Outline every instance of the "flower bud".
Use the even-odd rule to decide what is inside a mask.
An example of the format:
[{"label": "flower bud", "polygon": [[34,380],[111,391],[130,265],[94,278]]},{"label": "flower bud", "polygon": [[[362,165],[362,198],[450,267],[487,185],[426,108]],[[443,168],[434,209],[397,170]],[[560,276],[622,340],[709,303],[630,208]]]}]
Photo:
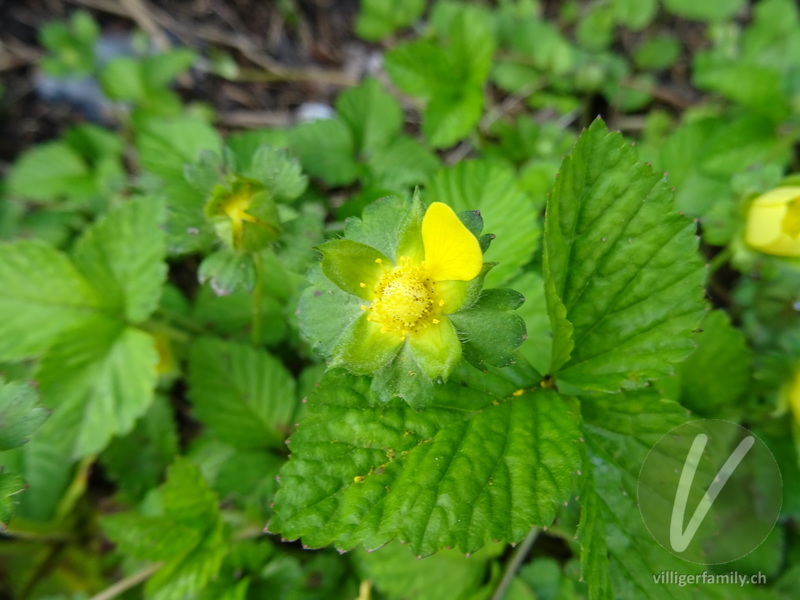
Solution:
[{"label": "flower bud", "polygon": [[791,257],[800,256],[800,187],[778,187],[756,198],[751,204],[747,218],[745,234],[745,240],[749,246],[764,253],[773,255]]}]

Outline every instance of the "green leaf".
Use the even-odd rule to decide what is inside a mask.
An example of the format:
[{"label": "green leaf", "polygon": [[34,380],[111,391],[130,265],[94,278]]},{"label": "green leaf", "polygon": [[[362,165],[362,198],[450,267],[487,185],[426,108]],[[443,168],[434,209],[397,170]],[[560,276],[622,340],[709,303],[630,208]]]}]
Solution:
[{"label": "green leaf", "polygon": [[26,491],[15,499],[18,505],[15,510],[15,514],[35,522],[46,523],[54,518],[59,504],[70,482],[74,470],[72,462],[65,459],[64,445],[59,439],[53,440],[47,439],[41,435],[44,428],[40,428],[28,443],[19,448],[0,454],[0,465],[6,471],[18,473],[22,476],[29,487]]},{"label": "green leaf", "polygon": [[111,100],[129,101],[140,104],[147,96],[146,84],[143,77],[141,62],[134,57],[123,56],[111,60],[105,65],[100,74],[100,82],[104,92]]},{"label": "green leaf", "polygon": [[682,48],[680,42],[674,37],[665,35],[651,37],[643,42],[636,50],[633,57],[637,67],[641,69],[645,69],[656,70],[668,68],[679,58]]},{"label": "green leaf", "polygon": [[227,247],[223,247],[207,255],[202,261],[198,270],[198,280],[202,283],[209,283],[215,294],[222,296],[231,294],[239,290],[252,291],[256,281],[256,272],[253,257],[250,253],[241,253]]},{"label": "green leaf", "polygon": [[[581,499],[586,515],[579,531],[583,554],[600,550],[600,538],[604,536],[607,544],[609,569],[613,590],[613,598],[623,600],[640,598],[653,599],[680,599],[694,597],[691,589],[655,583],[654,576],[666,570],[687,573],[703,571],[704,566],[686,562],[670,554],[658,544],[645,527],[636,504],[639,471],[649,450],[665,433],[690,419],[688,412],[675,402],[662,399],[652,389],[609,395],[599,395],[584,399],[581,406],[589,460],[592,465]],[[583,555],[584,577],[603,566],[602,557]],[[589,579],[590,587],[599,584],[598,592],[605,588],[601,581],[593,582]]]},{"label": "green leaf", "polygon": [[103,302],[116,313],[123,315],[131,323],[143,322],[157,307],[167,270],[164,260],[166,251],[163,227],[165,215],[162,203],[157,199],[145,197],[125,204],[112,210],[86,230],[76,245],[74,253],[75,262],[92,286],[102,294]]},{"label": "green leaf", "polygon": [[702,331],[697,337],[698,348],[680,366],[678,372],[681,389],[681,404],[701,415],[718,416],[721,410],[734,404],[746,394],[750,386],[752,369],[751,364],[751,354],[747,346],[744,334],[732,326],[725,312],[717,310],[707,316],[701,325]]},{"label": "green leaf", "polygon": [[243,171],[244,175],[262,182],[271,193],[275,197],[285,201],[297,199],[305,190],[308,183],[307,179],[303,174],[299,161],[288,154],[285,149],[268,146],[262,146],[256,150],[252,156],[249,167]]},{"label": "green leaf", "polygon": [[24,490],[26,486],[24,479],[20,475],[13,473],[0,473],[0,532],[2,532],[12,516],[13,504],[12,496]]},{"label": "green leaf", "polygon": [[105,473],[116,482],[123,494],[134,500],[140,500],[161,481],[167,466],[173,462],[178,450],[178,437],[175,421],[167,399],[163,396],[157,395],[151,407],[137,422],[134,428],[129,434],[113,440],[100,458]]},{"label": "green leaf", "polygon": [[601,501],[594,488],[594,473],[591,462],[588,460],[584,462],[583,474],[587,489],[581,495],[581,515],[576,537],[580,543],[581,579],[588,584],[588,597],[594,600],[614,600],[609,571],[609,560],[606,536],[605,517]]},{"label": "green leaf", "polygon": [[446,148],[451,146],[468,135],[479,122],[484,103],[482,91],[478,89],[469,89],[462,92],[436,95],[425,108],[423,115],[423,132],[430,145],[434,148]]},{"label": "green leaf", "polygon": [[720,21],[731,18],[738,14],[742,9],[745,4],[745,0],[707,0],[703,2],[697,2],[693,0],[663,0],[666,10],[678,16],[699,21]]},{"label": "green leaf", "polygon": [[572,494],[576,472],[579,467],[578,430],[572,402],[538,386],[528,394],[512,395],[524,382],[464,368],[455,372],[448,384],[434,386],[432,401],[426,410],[418,413],[400,398],[378,405],[368,392],[369,381],[331,372],[309,400],[308,413],[290,440],[291,457],[280,473],[281,484],[269,529],[291,539],[302,537],[305,544],[314,547],[332,544],[346,550],[361,544],[368,549],[378,548],[394,538],[410,544],[414,554],[427,555],[447,546],[456,546],[463,552],[474,552],[492,540],[518,542],[535,525],[550,525],[558,507]]},{"label": "green leaf", "polygon": [[190,398],[198,418],[223,440],[238,448],[280,447],[288,434],[296,406],[294,380],[282,364],[268,353],[248,346],[206,338],[193,343],[189,363]]},{"label": "green leaf", "polygon": [[425,146],[413,139],[405,136],[397,136],[391,140],[367,159],[367,173],[364,179],[364,186],[381,189],[389,189],[396,193],[401,193],[414,186],[423,184],[440,166],[440,160]]},{"label": "green leaf", "polygon": [[384,58],[387,72],[394,84],[403,91],[409,94],[427,98],[442,89],[457,88],[459,83],[453,73],[447,56],[441,47],[432,42],[424,40],[417,40],[410,43],[398,45],[387,52]]},{"label": "green leaf", "polygon": [[486,287],[492,287],[507,284],[523,266],[532,260],[541,227],[533,200],[527,197],[516,183],[515,174],[510,168],[494,163],[478,161],[464,161],[455,166],[442,169],[435,174],[427,187],[426,200],[430,203],[438,201],[448,204],[457,212],[468,210],[480,210],[484,221],[484,232],[494,234],[498,237],[493,241],[485,259],[500,262],[486,277]]},{"label": "green leaf", "polygon": [[6,382],[4,377],[0,374],[0,452],[20,446],[26,442],[26,438],[46,420],[49,414],[47,410],[38,405],[38,396],[34,388],[28,383],[14,381]]},{"label": "green leaf", "polygon": [[672,365],[686,357],[694,346],[689,335],[702,318],[705,270],[697,251],[696,226],[691,220],[672,211],[672,201],[665,183],[649,166],[638,162],[635,151],[617,134],[610,133],[599,119],[581,136],[571,156],[565,159],[547,208],[545,231],[545,277],[548,305],[554,325],[554,356],[550,371],[563,381],[588,389],[614,391],[623,386],[636,386],[672,372]]},{"label": "green leaf", "polygon": [[292,129],[288,135],[291,149],[300,159],[305,170],[314,177],[318,177],[331,186],[349,185],[354,182],[358,175],[358,166],[354,159],[356,147],[353,136],[345,123],[338,119],[324,119],[302,124]]},{"label": "green leaf", "polygon": [[658,0],[612,0],[611,7],[615,21],[634,31],[637,31],[642,29],[652,22],[658,11]]},{"label": "green leaf", "polygon": [[473,556],[467,556],[455,550],[445,550],[419,561],[406,547],[396,543],[392,543],[372,553],[360,551],[353,556],[363,578],[374,582],[375,588],[390,598],[413,598],[417,600],[440,600],[444,598],[455,599],[469,598],[471,593],[478,589],[487,577],[489,569],[489,559],[503,549],[505,545],[498,544]]},{"label": "green leaf", "polygon": [[184,118],[173,120],[162,120],[149,122],[145,129],[139,131],[136,140],[136,146],[141,164],[143,168],[168,180],[182,182],[185,165],[195,162],[203,150],[219,154],[223,143],[218,133],[207,124],[201,121]]},{"label": "green leaf", "polygon": [[368,78],[358,87],[345,91],[337,98],[336,109],[341,118],[349,127],[353,135],[355,145],[361,157],[367,159],[377,151],[385,146],[399,135],[402,129],[404,118],[402,107],[391,95],[383,90],[379,82],[372,78]]},{"label": "green leaf", "polygon": [[169,469],[167,481],[161,488],[163,514],[152,516],[121,514],[106,517],[102,522],[105,531],[124,553],[150,560],[163,560],[164,564],[148,581],[145,588],[145,597],[157,600],[180,600],[186,597],[192,597],[202,590],[219,571],[227,548],[225,541],[216,497],[197,468],[185,458],[179,458]]},{"label": "green leaf", "polygon": [[0,359],[14,361],[39,355],[49,347],[62,330],[85,319],[100,307],[100,301],[96,293],[68,259],[55,248],[37,241],[21,241],[9,244],[0,244],[0,287],[3,291],[0,300]]},{"label": "green leaf", "polygon": [[197,59],[197,54],[189,48],[176,48],[147,58],[142,63],[141,76],[148,91],[165,87],[181,74],[189,69]]},{"label": "green leaf", "polygon": [[357,35],[362,38],[369,41],[377,41],[393,33],[398,29],[409,26],[422,16],[426,4],[424,0],[362,0],[361,7],[355,26]]},{"label": "green leaf", "polygon": [[54,414],[40,431],[40,436],[59,441],[67,449],[68,458],[76,459],[99,452],[105,448],[113,436],[131,432],[135,422],[151,406],[156,379],[156,366],[158,357],[152,336],[113,320],[99,316],[63,333],[42,359],[36,376],[40,386],[43,404],[54,410]]},{"label": "green leaf", "polygon": [[89,167],[83,157],[67,144],[62,142],[52,142],[35,146],[21,155],[14,164],[8,175],[7,184],[8,191],[33,200],[48,201],[62,198],[79,199],[92,195],[94,191],[94,182]]}]

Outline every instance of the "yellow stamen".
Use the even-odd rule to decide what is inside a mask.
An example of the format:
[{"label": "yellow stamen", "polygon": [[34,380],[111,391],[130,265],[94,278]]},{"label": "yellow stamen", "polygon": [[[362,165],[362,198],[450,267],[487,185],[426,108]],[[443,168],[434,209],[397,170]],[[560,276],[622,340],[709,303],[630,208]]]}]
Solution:
[{"label": "yellow stamen", "polygon": [[394,332],[403,337],[417,332],[439,321],[435,317],[439,315],[437,307],[444,305],[437,296],[435,284],[424,267],[415,265],[405,257],[400,257],[401,266],[386,270],[382,278],[374,290],[375,296],[371,309],[375,321],[381,325],[383,332],[389,331]]}]

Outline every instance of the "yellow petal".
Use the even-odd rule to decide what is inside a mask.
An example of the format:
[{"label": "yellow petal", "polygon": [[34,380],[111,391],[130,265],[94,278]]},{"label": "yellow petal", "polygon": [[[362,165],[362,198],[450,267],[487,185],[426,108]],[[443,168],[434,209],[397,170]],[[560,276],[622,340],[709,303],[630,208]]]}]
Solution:
[{"label": "yellow petal", "polygon": [[461,222],[450,207],[440,202],[434,202],[428,207],[422,222],[422,238],[425,251],[425,267],[433,281],[459,280],[468,282],[479,274],[482,266],[483,258],[477,239]]},{"label": "yellow petal", "polygon": [[745,235],[745,241],[751,246],[757,249],[762,249],[779,239],[782,233],[782,222],[786,214],[786,204],[769,204],[756,202],[751,205],[747,220]]}]

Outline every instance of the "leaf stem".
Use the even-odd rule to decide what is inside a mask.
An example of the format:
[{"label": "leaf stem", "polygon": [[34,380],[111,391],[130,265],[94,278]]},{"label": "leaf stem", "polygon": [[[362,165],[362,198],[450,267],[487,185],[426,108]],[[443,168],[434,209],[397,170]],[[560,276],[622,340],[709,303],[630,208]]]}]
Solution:
[{"label": "leaf stem", "polygon": [[516,573],[524,561],[537,538],[539,534],[539,527],[533,527],[529,532],[523,541],[515,550],[505,569],[503,576],[494,593],[490,600],[502,600]]},{"label": "leaf stem", "polygon": [[90,600],[111,600],[146,580],[162,567],[162,563],[154,563],[127,577],[123,578],[101,592],[93,596]]},{"label": "leaf stem", "polygon": [[252,318],[251,341],[254,346],[260,346],[261,340],[263,292],[264,276],[263,259],[261,253],[257,252],[253,254],[253,259],[255,270],[255,282],[252,294]]}]

